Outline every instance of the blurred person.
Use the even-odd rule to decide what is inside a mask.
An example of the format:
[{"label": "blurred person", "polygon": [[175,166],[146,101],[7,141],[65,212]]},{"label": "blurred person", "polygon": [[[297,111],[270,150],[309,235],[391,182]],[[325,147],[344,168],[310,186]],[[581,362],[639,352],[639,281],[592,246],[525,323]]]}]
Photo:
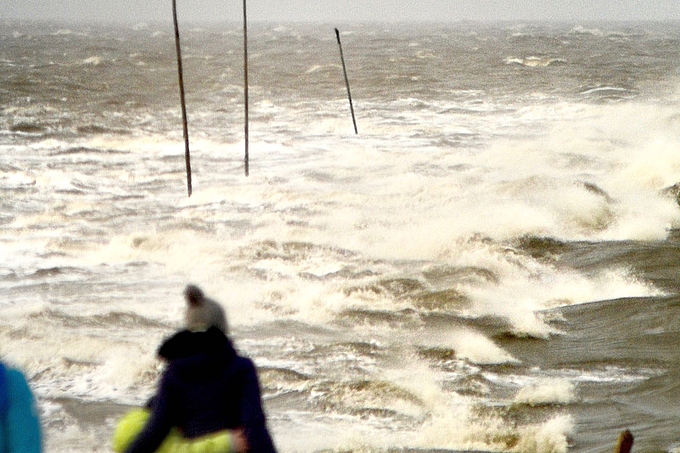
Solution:
[{"label": "blurred person", "polygon": [[17,369],[9,367],[0,362],[0,451],[4,453],[38,453],[42,451],[42,436],[40,422],[36,402],[24,374]]},{"label": "blurred person", "polygon": [[223,309],[217,302],[207,298],[196,285],[188,285],[184,292],[187,304],[185,320],[186,327],[163,342],[158,351],[159,357],[168,362],[161,376],[157,393],[150,401],[145,415],[138,415],[137,425],[144,424],[140,433],[129,436],[124,445],[114,445],[114,449],[128,453],[154,452],[173,453],[184,451],[207,453],[248,452],[257,453],[277,453],[266,425],[266,420],[262,405],[259,381],[254,364],[250,359],[238,355],[228,337],[228,329]]}]

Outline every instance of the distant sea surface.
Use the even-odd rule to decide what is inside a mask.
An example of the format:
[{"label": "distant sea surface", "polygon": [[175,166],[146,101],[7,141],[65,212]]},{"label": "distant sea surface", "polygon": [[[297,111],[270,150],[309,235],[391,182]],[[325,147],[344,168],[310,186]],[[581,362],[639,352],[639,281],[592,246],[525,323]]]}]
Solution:
[{"label": "distant sea surface", "polygon": [[[626,427],[635,435],[634,451],[680,452],[680,206],[680,23],[665,23],[254,24],[249,27],[250,175],[244,175],[243,43],[240,24],[180,24],[190,143],[193,194],[188,198],[173,24],[102,25],[0,21],[0,357],[26,371],[37,396],[49,452],[109,452],[113,427],[121,415],[153,394],[162,366],[154,356],[158,344],[182,325],[184,285],[195,282],[225,307],[236,347],[258,366],[269,426],[280,453],[477,451],[531,453],[608,452]],[[334,27],[339,27],[358,129],[355,135]]]}]

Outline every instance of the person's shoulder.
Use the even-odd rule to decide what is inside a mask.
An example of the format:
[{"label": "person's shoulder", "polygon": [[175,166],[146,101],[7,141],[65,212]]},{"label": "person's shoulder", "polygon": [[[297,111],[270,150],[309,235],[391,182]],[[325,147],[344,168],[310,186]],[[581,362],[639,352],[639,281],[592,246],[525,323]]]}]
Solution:
[{"label": "person's shoulder", "polygon": [[249,374],[256,374],[256,367],[253,361],[249,357],[243,356],[237,354],[234,359],[234,366],[242,372]]},{"label": "person's shoulder", "polygon": [[240,355],[241,354],[236,354],[235,359],[241,366],[247,366],[254,367],[254,363],[253,360],[246,356]]},{"label": "person's shoulder", "polygon": [[26,375],[18,369],[5,365],[5,376],[6,386],[11,398],[19,398],[32,399],[32,395]]},{"label": "person's shoulder", "polygon": [[7,379],[8,385],[27,384],[27,379],[24,373],[18,369],[5,365],[5,378]]}]

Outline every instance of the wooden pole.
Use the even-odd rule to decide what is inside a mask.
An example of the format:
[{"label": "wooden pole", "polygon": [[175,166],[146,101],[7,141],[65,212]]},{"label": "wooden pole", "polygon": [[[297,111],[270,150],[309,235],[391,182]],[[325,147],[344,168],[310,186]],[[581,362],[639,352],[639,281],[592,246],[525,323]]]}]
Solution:
[{"label": "wooden pole", "polygon": [[630,453],[634,442],[634,438],[631,432],[627,429],[620,433],[618,437],[616,447],[615,445],[614,453]]},{"label": "wooden pole", "polygon": [[249,176],[249,104],[248,81],[248,49],[247,26],[247,17],[246,0],[243,0],[243,28],[244,50],[244,115],[245,123],[244,127],[245,145],[245,156],[244,160],[245,176]]},{"label": "wooden pole", "polygon": [[343,69],[344,77],[347,90],[350,108],[355,134],[359,134],[358,133],[355,117],[350,89],[343,52],[341,43],[339,30],[335,27],[335,31],[340,53],[341,61]]},{"label": "wooden pole", "polygon": [[173,15],[175,35],[176,50],[178,67],[178,71],[180,94],[181,106],[183,122],[183,133],[185,144],[185,157],[187,180],[187,188],[189,198],[192,194],[191,170],[188,128],[188,124],[185,99],[181,53],[180,41],[177,14],[176,0],[173,0]]}]

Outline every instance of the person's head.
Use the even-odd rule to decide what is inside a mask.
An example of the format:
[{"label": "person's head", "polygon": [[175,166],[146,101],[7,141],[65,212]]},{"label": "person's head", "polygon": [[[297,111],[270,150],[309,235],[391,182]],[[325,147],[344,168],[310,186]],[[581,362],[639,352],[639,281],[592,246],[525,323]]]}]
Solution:
[{"label": "person's head", "polygon": [[187,303],[185,320],[187,329],[194,332],[204,331],[212,327],[216,327],[226,335],[228,331],[225,314],[223,308],[215,301],[206,297],[201,289],[197,285],[190,284],[185,287],[184,294]]}]

